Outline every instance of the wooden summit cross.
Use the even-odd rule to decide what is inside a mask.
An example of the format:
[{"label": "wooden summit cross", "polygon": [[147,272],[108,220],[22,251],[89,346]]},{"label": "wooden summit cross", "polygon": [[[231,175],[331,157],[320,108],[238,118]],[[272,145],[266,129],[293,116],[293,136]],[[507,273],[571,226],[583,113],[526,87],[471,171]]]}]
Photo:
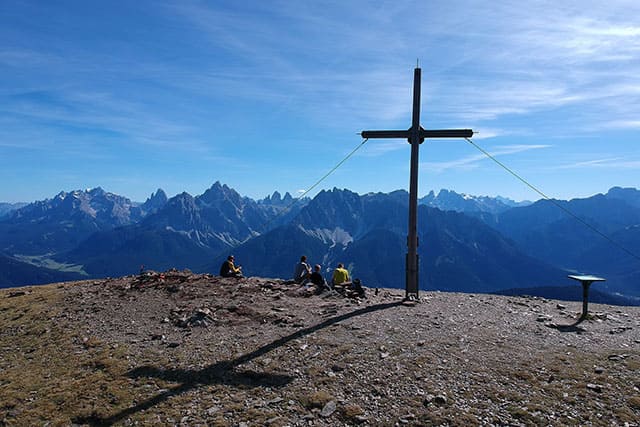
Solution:
[{"label": "wooden summit cross", "polygon": [[417,67],[414,71],[413,100],[412,126],[407,130],[396,130],[362,131],[361,136],[368,139],[379,138],[407,138],[411,146],[410,186],[409,199],[409,219],[407,243],[408,251],[406,258],[406,299],[418,299],[418,260],[417,249],[418,245],[417,230],[417,215],[418,171],[419,145],[427,138],[468,138],[473,136],[473,130],[465,129],[425,130],[420,125],[421,68]]}]

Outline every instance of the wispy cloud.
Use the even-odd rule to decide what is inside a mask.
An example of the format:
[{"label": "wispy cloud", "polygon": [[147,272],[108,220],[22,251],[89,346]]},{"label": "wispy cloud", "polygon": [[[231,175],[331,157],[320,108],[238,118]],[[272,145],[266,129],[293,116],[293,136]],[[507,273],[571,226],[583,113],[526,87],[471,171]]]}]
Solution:
[{"label": "wispy cloud", "polygon": [[566,164],[558,166],[557,169],[640,169],[640,160],[632,160],[624,158],[604,158],[602,159],[597,159]]},{"label": "wispy cloud", "polygon": [[405,140],[397,139],[399,140],[385,141],[373,140],[369,140],[366,145],[365,149],[360,152],[359,155],[365,157],[376,157],[380,156],[403,149],[407,149],[409,143]]},{"label": "wispy cloud", "polygon": [[[440,173],[449,170],[471,170],[479,167],[479,162],[486,160],[488,158],[483,154],[476,154],[445,162],[425,162],[421,163],[421,167],[428,168],[431,172]],[[510,145],[508,146],[498,146],[491,150],[487,150],[492,156],[497,157],[519,153],[534,150],[548,148],[552,145]]]},{"label": "wispy cloud", "polygon": [[[126,98],[116,99],[112,93],[75,89],[62,88],[35,92],[15,93],[6,97],[4,106],[5,120],[11,119],[15,131],[19,130],[21,122],[23,129],[18,134],[25,132],[31,134],[30,128],[34,122],[39,123],[40,135],[53,139],[57,135],[74,133],[77,140],[88,134],[107,136],[110,140],[116,139],[126,144],[133,145],[144,145],[153,147],[175,149],[179,151],[208,151],[203,143],[194,136],[195,130],[192,125],[174,120],[143,103]],[[34,139],[31,143],[36,144],[38,140]],[[94,138],[82,138],[90,140]]]},{"label": "wispy cloud", "polygon": [[[143,0],[136,9],[117,3],[98,12],[82,7],[59,8],[28,0],[6,7],[15,17],[0,28],[0,127],[0,145],[6,162],[38,154],[45,158],[64,152],[80,155],[83,149],[93,150],[92,156],[125,156],[166,155],[195,157],[216,173],[238,173],[255,167],[256,159],[268,160],[276,170],[290,167],[282,152],[322,152],[341,159],[347,138],[359,139],[354,133],[366,129],[407,129],[411,123],[412,69],[418,57],[422,71],[422,125],[426,128],[472,128],[478,132],[473,139],[537,142],[540,136],[557,144],[567,144],[567,154],[575,137],[593,136],[579,145],[584,163],[564,161],[566,168],[637,167],[623,153],[640,125],[640,3],[634,0],[563,2],[544,0],[526,3],[498,0],[489,6],[475,0],[450,0],[447,5],[417,0],[372,3],[361,0],[345,2],[203,2],[199,0],[154,3]],[[406,141],[370,141],[357,155],[361,157],[382,156],[407,147]],[[483,155],[424,164],[440,172],[479,167]],[[505,145],[492,148],[492,155],[506,156],[547,147],[540,145]],[[326,167],[318,162],[317,156],[309,156],[309,168]],[[616,140],[608,140],[611,129],[616,131]],[[605,140],[609,151],[599,153]]]},{"label": "wispy cloud", "polygon": [[[411,100],[410,61],[402,63],[408,57],[422,56],[424,67],[423,104],[429,120],[440,123],[463,123],[465,127],[486,127],[503,118],[516,117],[573,106],[594,110],[606,102],[609,111],[631,117],[638,110],[621,107],[621,100],[632,94],[639,97],[635,75],[640,75],[640,66],[633,60],[640,52],[640,27],[630,20],[619,19],[618,10],[634,11],[634,4],[616,4],[605,8],[594,2],[583,7],[542,2],[523,7],[507,2],[497,3],[492,10],[469,1],[455,1],[455,10],[466,10],[473,20],[442,10],[435,14],[429,4],[382,5],[363,14],[360,2],[325,6],[279,2],[253,8],[223,8],[216,5],[187,1],[163,6],[167,15],[187,30],[201,35],[203,51],[211,51],[225,59],[197,69],[186,68],[180,64],[141,62],[136,69],[163,85],[210,97],[233,97],[276,105],[289,111],[302,112],[315,121],[330,126],[344,126],[358,122],[386,127],[410,118]],[[464,34],[478,42],[456,44],[452,55],[431,54],[449,48],[435,43],[446,34],[450,39],[457,29],[464,29]],[[396,22],[424,21],[414,34]],[[602,66],[608,61],[616,61],[617,67]],[[356,13],[359,17],[359,26],[352,23]],[[592,127],[584,126],[581,131],[591,131]]]},{"label": "wispy cloud", "polygon": [[518,131],[512,130],[506,130],[498,128],[479,127],[474,129],[473,139],[478,140],[489,139],[498,137],[502,136],[511,135],[519,133]]},{"label": "wispy cloud", "polygon": [[48,53],[38,51],[23,49],[17,49],[13,48],[11,49],[4,49],[0,50],[0,64],[10,67],[21,68],[32,66],[48,66],[52,63],[62,64],[61,58],[59,58],[55,55]]},{"label": "wispy cloud", "polygon": [[612,120],[601,124],[600,129],[604,128],[605,129],[640,129],[640,120],[628,119],[630,120]]}]

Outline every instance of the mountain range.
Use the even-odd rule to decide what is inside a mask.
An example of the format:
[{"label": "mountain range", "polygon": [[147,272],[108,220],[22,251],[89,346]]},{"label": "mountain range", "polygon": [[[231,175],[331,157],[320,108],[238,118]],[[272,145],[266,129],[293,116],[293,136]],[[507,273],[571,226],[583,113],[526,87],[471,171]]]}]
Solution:
[{"label": "mountain range", "polygon": [[6,252],[33,255],[50,254],[72,249],[95,232],[102,231],[137,222],[150,213],[154,212],[167,201],[166,194],[160,189],[143,204],[136,204],[124,197],[109,193],[99,188],[83,191],[61,192],[53,198],[32,203],[10,212],[0,223],[0,248]]},{"label": "mountain range", "polygon": [[13,211],[18,209],[27,205],[29,203],[12,203],[0,202],[0,218],[2,218],[6,216]]},{"label": "mountain range", "polygon": [[[220,263],[233,251],[247,275],[290,278],[295,262],[304,253],[311,262],[321,264],[327,277],[338,262],[344,263],[353,275],[369,286],[404,288],[404,266],[408,194],[402,190],[361,195],[345,189],[323,190],[312,199],[294,200],[290,194],[275,193],[261,200],[244,197],[226,185],[216,182],[200,196],[182,193],[168,199],[160,188],[143,203],[137,203],[99,188],[82,191],[62,192],[52,198],[13,209],[0,219],[0,246],[2,271],[14,273],[0,276],[0,284],[11,285],[41,283],[57,272],[67,278],[116,276],[137,273],[141,267],[161,271],[175,267],[217,273]],[[419,199],[420,282],[422,289],[473,292],[492,292],[517,288],[539,288],[567,285],[566,272],[582,272],[603,275],[608,280],[598,289],[629,296],[639,296],[640,261],[616,245],[636,254],[640,251],[640,190],[615,187],[606,193],[583,199],[522,202],[496,197],[463,195],[445,189]],[[605,236],[599,236],[590,226]]]},{"label": "mountain range", "polygon": [[502,197],[476,196],[465,194],[459,194],[453,191],[443,189],[436,195],[434,191],[430,191],[427,195],[419,199],[419,203],[446,211],[468,212],[483,212],[487,213],[498,214],[508,210],[514,207],[521,207],[530,205],[533,202],[527,201],[517,202],[507,198]]}]

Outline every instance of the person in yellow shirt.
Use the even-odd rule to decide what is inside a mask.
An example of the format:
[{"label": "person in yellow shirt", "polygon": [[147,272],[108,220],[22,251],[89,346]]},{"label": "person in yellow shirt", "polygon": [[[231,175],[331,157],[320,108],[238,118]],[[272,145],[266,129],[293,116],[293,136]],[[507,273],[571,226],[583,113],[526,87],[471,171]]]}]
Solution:
[{"label": "person in yellow shirt", "polygon": [[343,287],[347,286],[351,284],[350,280],[349,273],[344,267],[343,263],[339,263],[336,269],[334,270],[332,278],[332,284],[335,286],[339,286]]},{"label": "person in yellow shirt", "polygon": [[233,255],[230,255],[227,259],[222,265],[220,271],[220,276],[225,277],[232,277],[243,278],[242,270],[241,272],[242,267],[233,265],[235,259]]}]

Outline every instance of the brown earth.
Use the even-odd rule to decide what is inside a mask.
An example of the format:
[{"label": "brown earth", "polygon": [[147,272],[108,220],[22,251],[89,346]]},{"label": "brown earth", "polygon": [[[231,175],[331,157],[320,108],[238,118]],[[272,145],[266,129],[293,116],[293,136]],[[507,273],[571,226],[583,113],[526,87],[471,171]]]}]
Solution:
[{"label": "brown earth", "polygon": [[339,295],[301,296],[283,280],[262,278],[230,279],[174,271],[157,274],[14,289],[0,291],[0,425],[160,425],[269,426],[417,425],[637,425],[640,418],[640,307],[620,307],[592,304],[588,320],[574,326],[582,304],[536,298],[430,292],[422,292],[419,304],[403,305],[401,290],[367,290],[367,299],[345,298]]}]

